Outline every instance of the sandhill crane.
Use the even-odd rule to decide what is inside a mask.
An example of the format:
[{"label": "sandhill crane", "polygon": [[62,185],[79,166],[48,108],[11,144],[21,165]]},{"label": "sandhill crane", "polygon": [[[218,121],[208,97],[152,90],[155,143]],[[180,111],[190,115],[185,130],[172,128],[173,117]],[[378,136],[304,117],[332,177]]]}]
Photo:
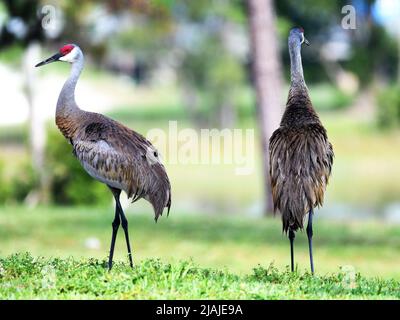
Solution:
[{"label": "sandhill crane", "polygon": [[332,146],[328,140],[326,131],[312,105],[304,79],[301,56],[301,43],[309,44],[304,35],[304,30],[300,28],[294,28],[290,31],[288,42],[291,66],[291,83],[285,111],[279,127],[272,135],[270,139],[270,170],[272,193],[274,208],[279,210],[282,216],[283,230],[289,236],[291,252],[291,270],[294,271],[294,253],[293,244],[296,230],[303,229],[303,221],[308,212],[308,222],[306,231],[308,238],[311,272],[314,273],[314,268],[312,248],[312,239],[313,233],[312,224],[314,207],[323,205],[324,192],[330,176],[334,153]]},{"label": "sandhill crane", "polygon": [[134,202],[142,197],[152,204],[156,222],[166,206],[170,210],[171,200],[171,191],[169,179],[157,151],[152,144],[141,135],[133,131],[121,124],[101,114],[81,110],[75,102],[75,88],[84,65],[84,57],[80,48],[74,44],[69,44],[62,47],[59,52],[47,59],[37,64],[36,67],[59,61],[69,62],[72,66],[71,73],[64,85],[59,96],[56,108],[56,124],[61,132],[73,147],[73,152],[89,175],[107,185],[110,189],[115,199],[116,206],[114,219],[112,223],[112,236],[109,256],[108,267],[112,268],[114,249],[117,233],[120,223],[124,231],[130,265],[133,266],[128,229],[128,223],[120,203],[120,194],[123,189]]}]

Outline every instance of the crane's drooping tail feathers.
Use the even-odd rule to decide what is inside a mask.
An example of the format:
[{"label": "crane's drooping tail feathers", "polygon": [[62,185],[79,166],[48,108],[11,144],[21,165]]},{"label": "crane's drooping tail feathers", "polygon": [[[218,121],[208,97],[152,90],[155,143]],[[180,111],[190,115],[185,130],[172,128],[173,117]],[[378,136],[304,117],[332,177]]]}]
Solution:
[{"label": "crane's drooping tail feathers", "polygon": [[307,213],[309,209],[314,207],[314,203],[310,199],[313,195],[306,192],[301,185],[301,179],[294,178],[294,180],[288,177],[283,181],[277,181],[272,189],[274,204],[274,213],[278,210],[281,212],[283,230],[285,233],[290,229],[294,231],[299,229],[303,229],[303,222],[305,214]]},{"label": "crane's drooping tail feathers", "polygon": [[[162,215],[165,207],[167,208],[167,215],[169,215],[170,208],[171,204],[171,188],[169,180],[163,165],[160,163],[156,163],[152,165],[152,174],[154,175],[154,179],[150,179],[150,183],[147,191],[145,197],[152,205],[154,210],[155,218],[155,222]],[[132,200],[135,201],[135,199]]]},{"label": "crane's drooping tail feathers", "polygon": [[312,192],[308,192],[301,187],[299,187],[297,181],[286,181],[282,189],[283,194],[290,194],[290,196],[286,198],[281,199],[279,204],[277,203],[274,204],[274,210],[278,210],[278,205],[282,216],[283,230],[286,233],[290,229],[294,231],[299,229],[303,229],[303,224],[304,218],[307,213],[312,208],[317,205],[311,201],[312,197],[313,197]]}]

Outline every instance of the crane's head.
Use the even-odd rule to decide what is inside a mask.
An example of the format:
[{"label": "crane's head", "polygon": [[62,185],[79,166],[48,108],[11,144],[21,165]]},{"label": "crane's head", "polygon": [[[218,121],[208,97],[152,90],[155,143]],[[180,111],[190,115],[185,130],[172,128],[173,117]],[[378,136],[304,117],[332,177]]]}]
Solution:
[{"label": "crane's head", "polygon": [[49,58],[39,63],[34,67],[37,67],[42,66],[50,63],[58,61],[62,61],[66,62],[73,63],[79,59],[82,55],[82,52],[78,46],[74,44],[67,44],[60,48],[59,52],[55,54]]},{"label": "crane's head", "polygon": [[309,41],[305,38],[304,33],[304,29],[301,27],[295,27],[290,30],[289,38],[299,39],[301,44],[305,43],[305,44],[309,46],[310,45]]}]

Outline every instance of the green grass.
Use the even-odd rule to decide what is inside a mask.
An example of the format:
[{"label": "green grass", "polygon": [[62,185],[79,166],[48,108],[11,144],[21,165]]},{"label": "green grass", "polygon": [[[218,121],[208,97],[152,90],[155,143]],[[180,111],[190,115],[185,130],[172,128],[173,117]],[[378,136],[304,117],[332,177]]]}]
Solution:
[{"label": "green grass", "polygon": [[396,299],[400,298],[400,282],[392,280],[368,279],[358,274],[350,275],[345,272],[333,274],[312,276],[308,273],[292,273],[287,270],[279,271],[271,265],[267,268],[257,266],[248,275],[236,275],[226,270],[216,270],[198,267],[191,261],[182,261],[173,264],[164,263],[159,260],[143,260],[132,269],[125,264],[117,263],[110,273],[106,268],[106,261],[87,259],[34,258],[28,254],[19,254],[0,259],[0,299],[171,299]]},{"label": "green grass", "polygon": [[[33,209],[22,207],[4,207],[0,209],[0,299],[27,299],[31,298],[52,299],[101,299],[159,299],[345,299],[400,299],[400,254],[400,227],[373,222],[353,222],[343,223],[315,220],[314,252],[316,267],[316,276],[309,275],[308,252],[305,233],[298,232],[295,242],[295,256],[298,270],[293,274],[288,272],[289,246],[287,238],[282,235],[279,218],[259,219],[228,215],[189,214],[173,210],[168,218],[163,216],[156,225],[153,220],[149,208],[142,200],[126,210],[133,249],[135,268],[130,270],[127,260],[125,243],[121,229],[118,236],[115,255],[115,266],[110,273],[105,269],[109,246],[113,208],[74,207],[70,208],[44,207]],[[100,245],[98,249],[88,248],[85,244],[88,238],[98,238]]]},{"label": "green grass", "polygon": [[[178,211],[173,206],[169,217],[162,216],[155,224],[148,204],[142,200],[126,209],[135,262],[140,262],[147,259],[160,258],[163,262],[176,263],[181,260],[192,259],[195,264],[205,268],[225,268],[232,272],[242,275],[250,273],[253,268],[259,264],[265,267],[272,263],[280,270],[285,270],[289,263],[289,242],[281,231],[281,223],[279,217],[266,219],[250,218],[226,214],[213,215],[209,214],[189,214],[183,211]],[[107,258],[111,234],[111,222],[113,218],[113,210],[110,197],[110,206],[103,208],[65,208],[47,207],[32,209],[21,207],[12,207],[0,208],[0,257],[19,252],[29,252],[34,256],[57,257],[94,258],[103,259]],[[344,266],[350,266],[367,278],[375,277],[400,279],[400,226],[384,224],[376,222],[350,222],[344,223],[321,220],[317,212],[315,220],[314,247],[316,270],[318,275],[336,273]],[[295,256],[299,272],[309,271],[307,238],[304,232],[298,232],[295,242]],[[125,241],[121,230],[118,235],[115,254],[116,261],[127,262]],[[86,246],[88,238],[97,238],[100,246],[94,249]]]}]

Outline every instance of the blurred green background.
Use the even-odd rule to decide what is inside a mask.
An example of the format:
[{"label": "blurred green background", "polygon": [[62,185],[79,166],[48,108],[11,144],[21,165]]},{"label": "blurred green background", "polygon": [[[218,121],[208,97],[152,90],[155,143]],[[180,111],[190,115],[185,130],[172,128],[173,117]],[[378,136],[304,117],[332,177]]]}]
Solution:
[{"label": "blurred green background", "polygon": [[[178,128],[228,128],[255,129],[254,171],[248,175],[236,175],[234,164],[169,164],[169,153],[159,145],[172,185],[173,201],[169,218],[164,217],[154,224],[150,205],[143,200],[130,206],[124,201],[130,224],[133,246],[137,258],[158,257],[168,260],[193,257],[199,264],[246,272],[259,263],[266,265],[272,262],[281,267],[289,264],[289,243],[281,231],[280,218],[264,214],[263,166],[259,139],[247,3],[243,0],[62,1],[2,0],[0,4],[0,79],[2,98],[0,110],[0,255],[29,250],[36,255],[107,257],[114,203],[106,186],[91,179],[72,155],[71,147],[58,131],[53,118],[58,94],[69,71],[68,64],[56,63],[39,70],[32,67],[67,43],[77,43],[85,52],[86,66],[77,88],[77,101],[81,108],[106,114],[145,135],[154,127],[168,131],[169,120],[178,121]],[[290,70],[286,41],[291,27],[301,24],[311,45],[302,50],[305,76],[313,104],[326,127],[335,151],[334,167],[323,208],[317,211],[315,226],[315,258],[317,272],[334,271],[347,264],[369,276],[400,277],[400,165],[400,93],[399,89],[400,69],[400,4],[397,0],[305,1],[267,1],[275,9],[277,37],[284,84],[281,94],[282,109],[287,95]],[[306,235],[297,236],[296,260],[301,270],[308,268]],[[342,29],[342,7],[350,3],[356,10],[356,29]],[[125,255],[125,247],[121,234],[116,252],[119,259]]]}]

